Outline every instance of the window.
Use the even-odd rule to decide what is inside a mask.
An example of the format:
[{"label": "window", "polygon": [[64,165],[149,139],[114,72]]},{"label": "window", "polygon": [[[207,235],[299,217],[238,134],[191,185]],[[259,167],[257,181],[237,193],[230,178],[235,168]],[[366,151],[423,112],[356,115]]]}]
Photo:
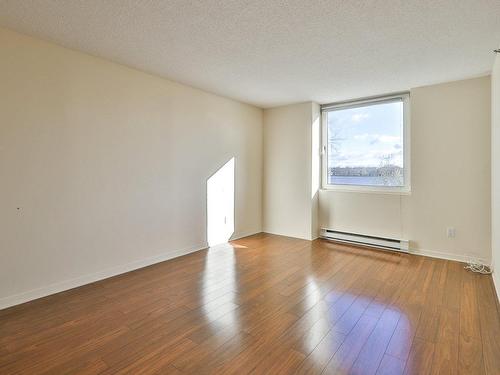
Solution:
[{"label": "window", "polygon": [[340,104],[322,106],[323,120],[323,184],[326,189],[389,192],[401,193],[410,191],[409,153],[409,105],[408,94],[391,96]]}]

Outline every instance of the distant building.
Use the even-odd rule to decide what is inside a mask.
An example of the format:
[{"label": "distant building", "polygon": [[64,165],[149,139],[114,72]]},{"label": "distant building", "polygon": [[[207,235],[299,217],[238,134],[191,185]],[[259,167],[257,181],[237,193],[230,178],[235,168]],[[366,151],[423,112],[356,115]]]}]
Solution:
[{"label": "distant building", "polygon": [[370,177],[398,177],[403,176],[403,168],[395,165],[388,165],[380,167],[335,167],[329,168],[329,176]]}]

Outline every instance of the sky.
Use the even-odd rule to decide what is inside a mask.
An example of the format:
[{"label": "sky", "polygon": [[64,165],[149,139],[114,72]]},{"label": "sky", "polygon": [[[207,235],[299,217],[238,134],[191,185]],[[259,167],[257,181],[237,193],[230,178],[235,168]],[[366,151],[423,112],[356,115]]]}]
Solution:
[{"label": "sky", "polygon": [[348,109],[342,109],[328,112],[328,117],[327,121],[328,127],[329,152],[328,157],[330,167],[379,167],[384,157],[390,156],[391,164],[403,167],[403,102],[390,102],[374,105]]}]

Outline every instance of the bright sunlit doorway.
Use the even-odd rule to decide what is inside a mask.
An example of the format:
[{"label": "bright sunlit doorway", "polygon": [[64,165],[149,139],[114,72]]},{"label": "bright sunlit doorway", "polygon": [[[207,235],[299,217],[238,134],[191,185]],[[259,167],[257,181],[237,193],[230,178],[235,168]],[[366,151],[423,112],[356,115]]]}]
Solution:
[{"label": "bright sunlit doorway", "polygon": [[207,239],[209,247],[219,244],[228,242],[234,231],[234,189],[235,161],[234,156],[207,180]]}]

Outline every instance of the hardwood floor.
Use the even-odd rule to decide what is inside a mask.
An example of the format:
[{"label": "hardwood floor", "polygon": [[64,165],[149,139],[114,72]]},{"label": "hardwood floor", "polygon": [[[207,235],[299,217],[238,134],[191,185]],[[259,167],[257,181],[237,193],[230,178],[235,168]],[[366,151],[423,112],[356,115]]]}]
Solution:
[{"label": "hardwood floor", "polygon": [[11,374],[321,374],[500,374],[500,325],[498,308],[490,276],[481,276],[464,271],[462,263],[351,247],[318,240],[312,242],[273,235],[259,234],[142,269],[5,310],[0,311],[0,374]]}]

